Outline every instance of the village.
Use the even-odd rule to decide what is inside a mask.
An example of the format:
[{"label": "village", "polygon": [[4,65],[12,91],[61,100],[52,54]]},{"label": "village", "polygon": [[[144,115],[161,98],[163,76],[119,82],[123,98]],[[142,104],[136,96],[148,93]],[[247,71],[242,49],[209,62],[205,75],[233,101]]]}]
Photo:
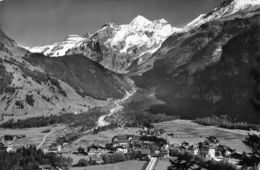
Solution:
[{"label": "village", "polygon": [[[242,153],[224,144],[214,136],[204,136],[200,142],[189,143],[184,140],[181,142],[172,142],[178,140],[178,129],[174,132],[167,131],[163,128],[149,128],[145,127],[141,128],[132,128],[120,127],[102,131],[94,129],[86,134],[82,139],[80,138],[76,144],[72,142],[53,143],[50,145],[44,145],[39,148],[46,154],[50,154],[61,155],[65,157],[69,157],[73,159],[72,169],[75,168],[107,165],[122,162],[127,162],[131,160],[135,160],[143,163],[143,167],[140,169],[153,170],[161,169],[160,162],[167,163],[167,165],[176,164],[177,167],[180,162],[188,164],[189,159],[179,159],[181,158],[193,156],[203,160],[210,160],[218,162],[225,161],[239,168],[239,162],[245,153]],[[12,134],[14,135],[5,134],[1,137],[0,150],[10,152],[15,151],[14,143],[26,137],[25,135]],[[108,140],[100,142],[102,140],[94,140],[91,142],[87,143],[81,142],[86,140],[86,138],[91,139],[97,136],[104,136],[103,132],[108,134],[108,130],[112,132],[107,138]],[[53,165],[47,164],[39,165],[39,169],[43,170],[52,169],[59,169],[59,167],[53,167]],[[194,163],[190,166],[195,169],[200,166]],[[118,133],[118,131],[122,131],[124,133]]]},{"label": "village", "polygon": [[[117,135],[113,137],[109,143],[103,144],[93,143],[87,146],[79,146],[75,149],[71,150],[66,149],[67,143],[63,143],[63,145],[54,146],[44,149],[44,153],[54,153],[64,155],[71,154],[75,156],[80,158],[77,163],[72,166],[77,167],[84,167],[88,166],[109,164],[113,163],[126,161],[131,160],[138,160],[147,162],[145,170],[150,170],[155,169],[157,163],[161,160],[168,161],[173,163],[178,160],[180,155],[184,155],[187,154],[200,157],[201,159],[208,160],[221,161],[225,161],[239,168],[239,161],[243,154],[236,151],[236,150],[224,145],[220,144],[220,141],[216,137],[212,136],[207,137],[204,141],[196,144],[191,145],[187,142],[183,141],[182,143],[169,143],[169,138],[174,138],[174,134],[170,133],[166,133],[163,129],[155,129],[143,128],[143,129],[136,131],[136,135],[131,134]],[[197,165],[192,165],[195,167]]]}]

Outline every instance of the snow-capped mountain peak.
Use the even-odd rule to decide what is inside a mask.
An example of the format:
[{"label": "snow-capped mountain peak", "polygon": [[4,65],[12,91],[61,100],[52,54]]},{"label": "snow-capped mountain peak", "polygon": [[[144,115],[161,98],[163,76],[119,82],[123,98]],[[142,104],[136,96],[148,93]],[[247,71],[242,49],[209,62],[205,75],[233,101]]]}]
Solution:
[{"label": "snow-capped mountain peak", "polygon": [[139,15],[131,21],[129,25],[138,27],[145,26],[153,23],[151,22],[153,21],[151,21],[144,17],[140,15]]},{"label": "snow-capped mountain peak", "polygon": [[171,26],[165,19],[161,19],[153,21],[151,21],[144,17],[139,15],[128,24],[123,25],[119,25],[111,23],[107,23],[102,26],[95,34],[88,36],[80,37],[82,36],[72,35],[68,36],[64,41],[41,47],[35,47],[30,49],[31,52],[35,52],[42,53],[49,56],[54,57],[66,55],[71,54],[82,54],[91,59],[98,62],[105,67],[111,70],[122,73],[126,73],[127,68],[131,65],[134,60],[138,60],[140,58],[141,63],[146,61],[141,59],[144,54],[149,55],[156,51],[160,46],[162,42],[172,34],[176,32],[179,32],[183,29],[176,28]]}]

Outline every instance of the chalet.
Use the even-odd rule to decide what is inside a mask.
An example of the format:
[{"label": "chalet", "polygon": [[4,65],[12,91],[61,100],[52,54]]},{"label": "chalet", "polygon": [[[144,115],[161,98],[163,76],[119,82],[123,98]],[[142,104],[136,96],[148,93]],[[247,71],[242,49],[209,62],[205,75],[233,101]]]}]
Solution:
[{"label": "chalet", "polygon": [[169,150],[164,147],[164,148],[161,149],[160,152],[159,156],[161,157],[165,157],[168,156],[169,152]]},{"label": "chalet", "polygon": [[7,152],[9,152],[13,151],[13,147],[10,143],[7,148]]},{"label": "chalet", "polygon": [[148,158],[150,154],[150,149],[148,148],[142,148],[140,151],[142,155],[142,158]]},{"label": "chalet", "polygon": [[198,155],[199,151],[199,150],[198,146],[194,146],[192,147],[193,155]]},{"label": "chalet", "polygon": [[229,147],[222,145],[218,145],[216,148],[216,150],[222,154],[222,156],[227,157],[231,156],[234,152],[235,154],[235,150],[230,148],[231,147]]},{"label": "chalet", "polygon": [[136,143],[140,141],[140,140],[139,136],[135,135],[129,135],[128,138],[131,143]]},{"label": "chalet", "polygon": [[58,146],[51,147],[49,148],[44,150],[44,152],[48,153],[52,153],[61,154],[61,146],[60,145]]},{"label": "chalet", "polygon": [[92,156],[97,154],[101,154],[108,151],[107,150],[104,146],[94,144],[90,146],[89,146],[87,150],[89,156]]},{"label": "chalet", "polygon": [[112,138],[112,143],[114,147],[119,146],[128,146],[130,141],[128,135],[119,135]]},{"label": "chalet", "polygon": [[7,149],[8,147],[3,144],[5,143],[0,143],[0,151],[7,151]]},{"label": "chalet", "polygon": [[128,148],[124,146],[117,146],[116,148],[116,152],[121,152],[125,154],[128,153]]},{"label": "chalet", "polygon": [[213,159],[217,158],[216,157],[215,152],[216,154],[216,149],[214,147],[210,147],[208,150],[208,154],[207,154],[206,158]]}]

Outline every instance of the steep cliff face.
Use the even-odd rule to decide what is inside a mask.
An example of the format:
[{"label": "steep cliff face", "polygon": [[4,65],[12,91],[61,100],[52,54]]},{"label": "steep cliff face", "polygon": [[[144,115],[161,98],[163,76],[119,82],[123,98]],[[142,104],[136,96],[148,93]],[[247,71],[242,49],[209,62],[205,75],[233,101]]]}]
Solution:
[{"label": "steep cliff face", "polygon": [[193,118],[199,116],[205,116],[211,114],[234,114],[239,120],[248,120],[252,122],[260,122],[259,108],[260,100],[259,95],[260,89],[259,85],[260,65],[260,31],[260,16],[253,16],[253,17],[223,21],[218,20],[205,23],[199,27],[177,35],[173,35],[167,39],[153,57],[155,61],[152,68],[141,76],[134,77],[137,87],[148,88],[156,87],[156,96],[167,103],[163,106],[154,107],[153,110],[160,111],[165,111],[169,113],[180,114],[187,118]]}]

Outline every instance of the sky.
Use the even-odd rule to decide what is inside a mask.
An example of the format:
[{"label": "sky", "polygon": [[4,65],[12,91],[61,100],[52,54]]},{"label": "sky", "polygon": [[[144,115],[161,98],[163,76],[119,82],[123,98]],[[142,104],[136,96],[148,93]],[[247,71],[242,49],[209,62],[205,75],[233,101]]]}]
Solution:
[{"label": "sky", "polygon": [[167,20],[172,26],[181,27],[188,23],[199,15],[208,12],[224,0],[3,0],[0,4],[0,26],[8,36],[17,41],[21,45],[30,47],[44,45],[64,40],[66,36],[72,34],[83,35],[87,33],[93,33],[99,29],[104,24],[108,22],[113,22],[119,24],[127,24],[138,15],[141,15],[151,20],[163,18]]}]

